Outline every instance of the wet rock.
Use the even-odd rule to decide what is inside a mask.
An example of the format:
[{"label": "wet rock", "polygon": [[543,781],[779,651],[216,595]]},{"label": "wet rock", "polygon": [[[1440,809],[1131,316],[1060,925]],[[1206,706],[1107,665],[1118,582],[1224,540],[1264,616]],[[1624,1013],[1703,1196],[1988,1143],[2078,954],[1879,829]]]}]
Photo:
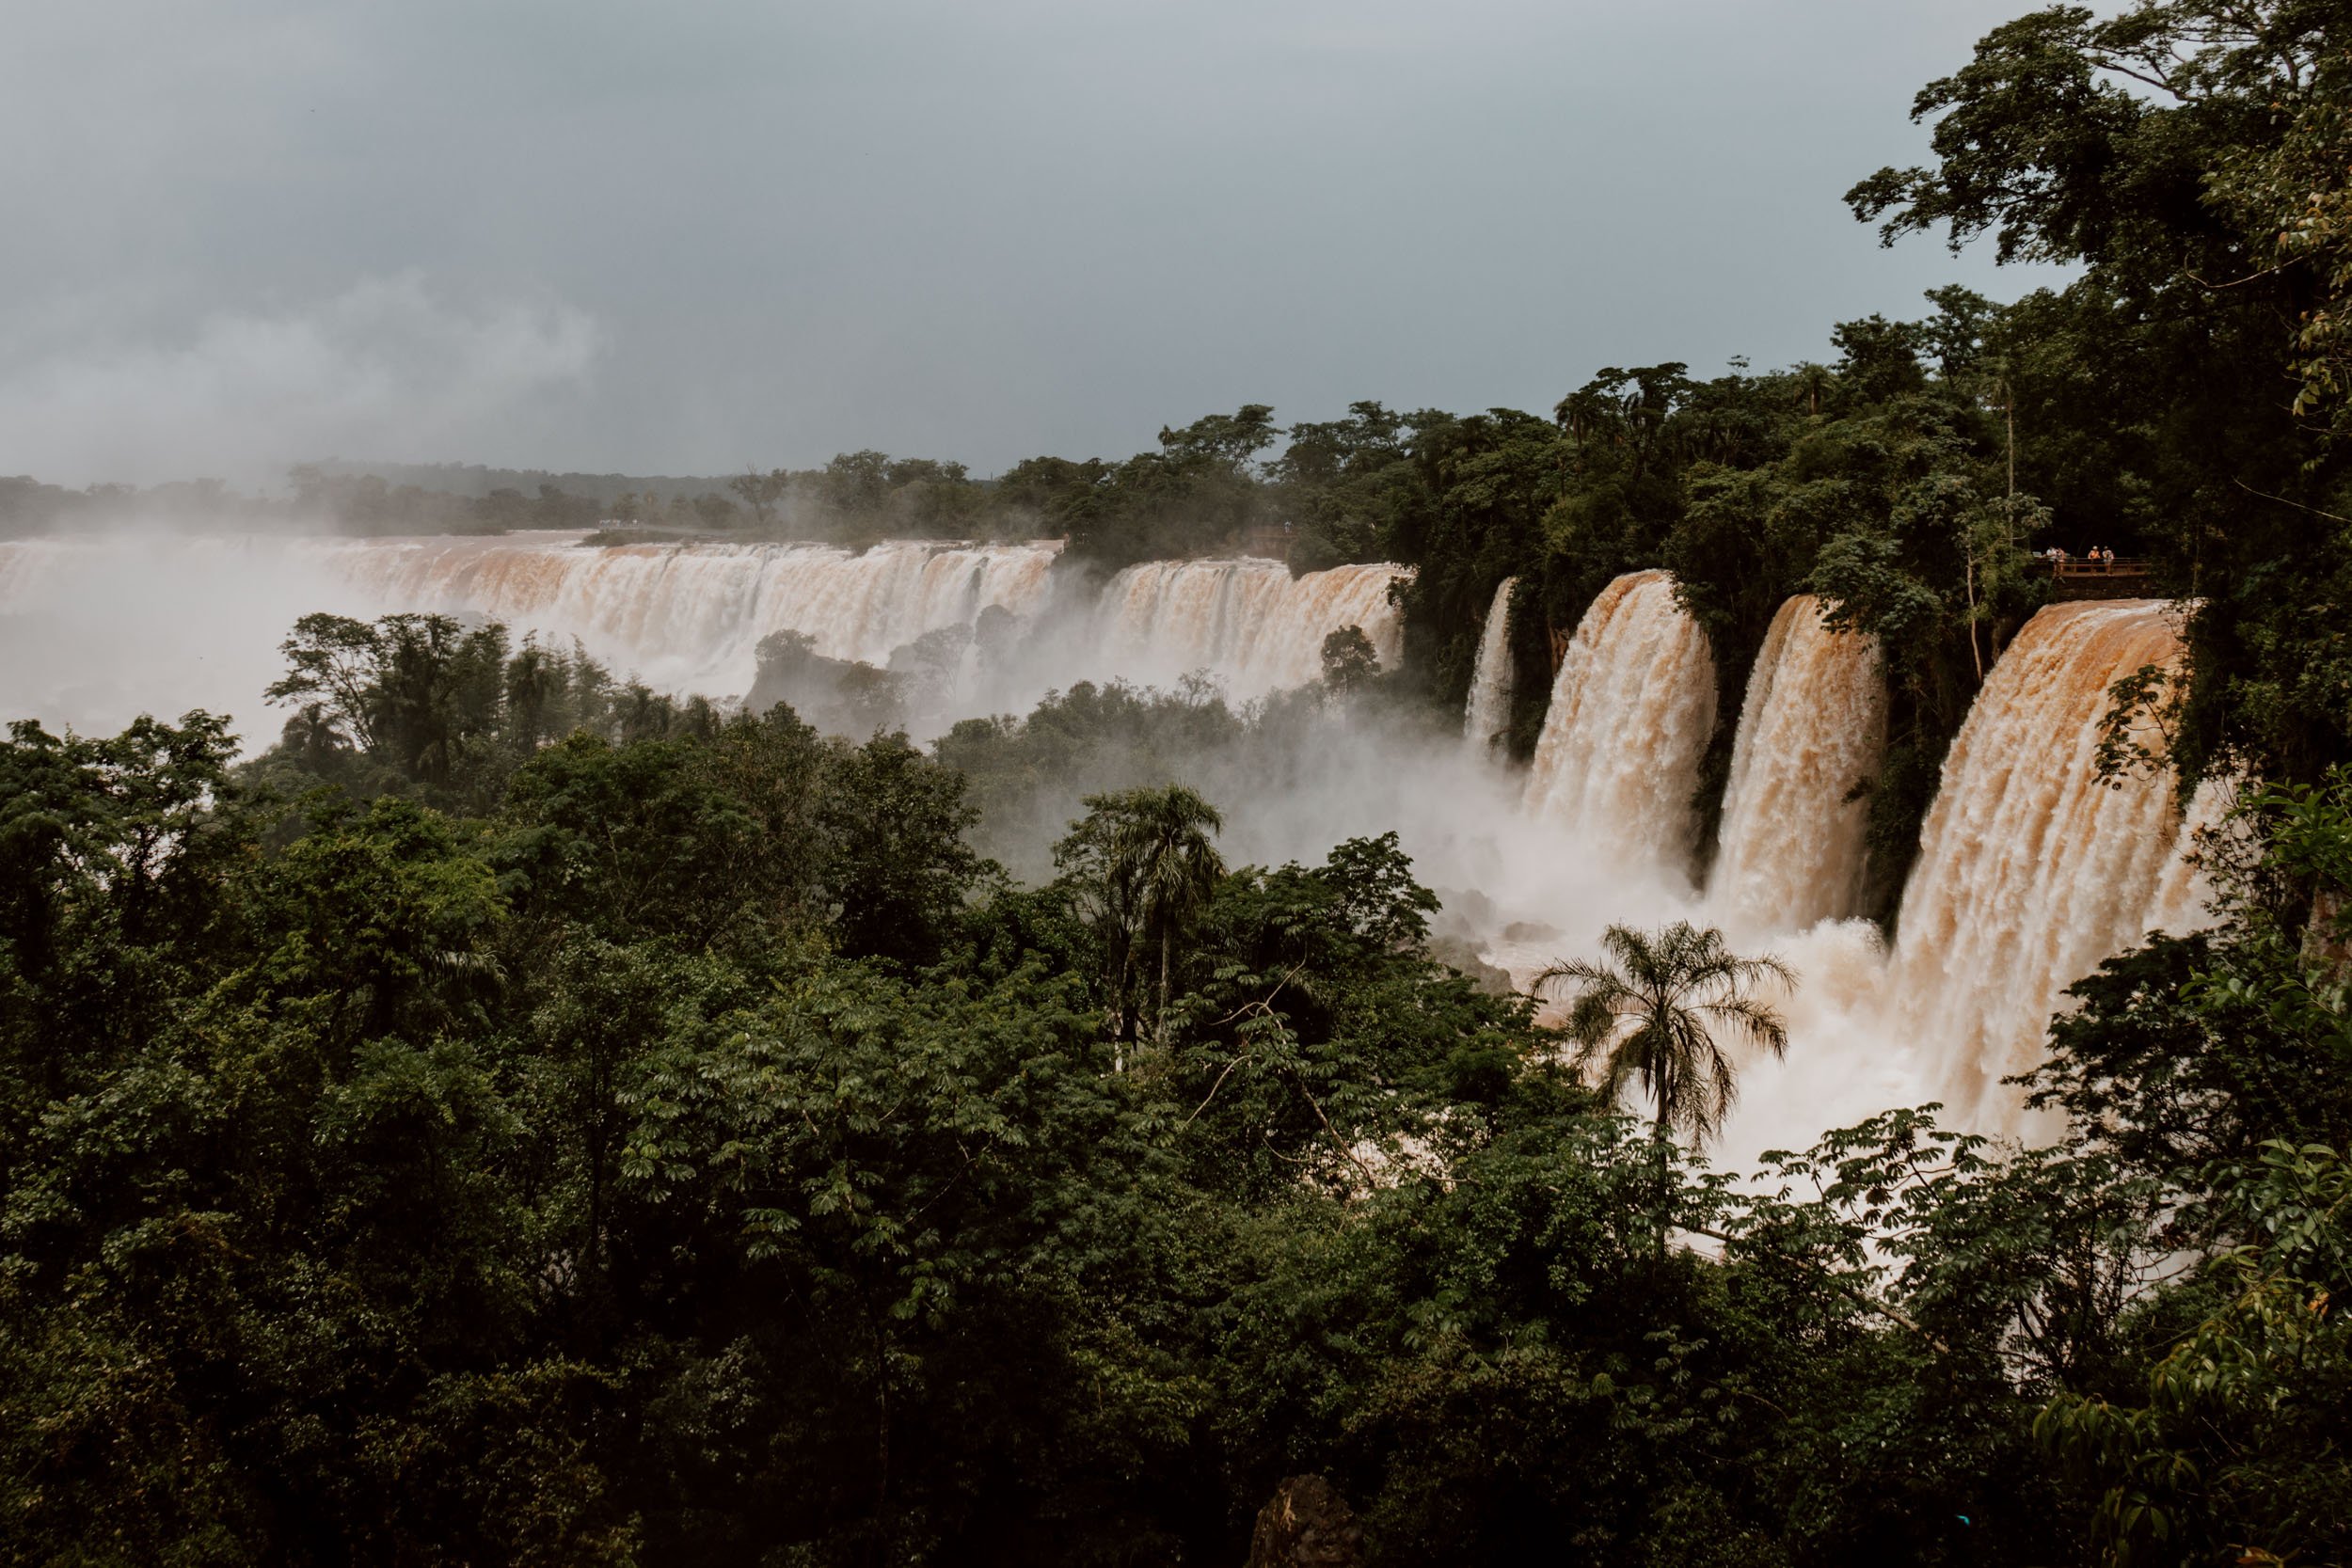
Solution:
[{"label": "wet rock", "polygon": [[1454,937],[1439,937],[1431,939],[1426,947],[1431,958],[1465,974],[1481,991],[1497,996],[1509,996],[1515,990],[1510,976],[1506,972],[1488,963],[1474,942]]},{"label": "wet rock", "polygon": [[1347,1503],[1324,1477],[1311,1475],[1285,1479],[1258,1516],[1247,1568],[1360,1568],[1365,1560],[1362,1534]]}]

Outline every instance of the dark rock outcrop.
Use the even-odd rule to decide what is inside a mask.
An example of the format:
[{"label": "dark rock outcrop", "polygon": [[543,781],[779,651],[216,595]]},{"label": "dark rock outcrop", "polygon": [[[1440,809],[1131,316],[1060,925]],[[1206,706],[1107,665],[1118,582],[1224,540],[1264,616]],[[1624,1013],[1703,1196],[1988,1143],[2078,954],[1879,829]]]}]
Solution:
[{"label": "dark rock outcrop", "polygon": [[1285,1479],[1258,1516],[1247,1568],[1360,1568],[1365,1560],[1362,1532],[1346,1502],[1324,1477],[1311,1475]]}]

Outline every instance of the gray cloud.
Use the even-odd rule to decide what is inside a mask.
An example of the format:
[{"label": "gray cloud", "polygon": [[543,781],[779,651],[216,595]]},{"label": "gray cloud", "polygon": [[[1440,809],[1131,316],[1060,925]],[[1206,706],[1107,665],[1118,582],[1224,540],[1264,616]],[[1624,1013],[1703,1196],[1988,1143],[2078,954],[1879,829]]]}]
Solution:
[{"label": "gray cloud", "polygon": [[364,280],[330,299],[276,313],[214,312],[167,341],[104,336],[60,346],[46,356],[20,355],[0,375],[0,430],[18,463],[44,473],[140,481],[205,475],[250,485],[274,481],[289,453],[428,454],[462,449],[487,431],[544,432],[596,357],[599,334],[584,314],[565,307],[507,301],[467,311],[438,301],[414,276]]},{"label": "gray cloud", "polygon": [[[1466,0],[1445,8],[1338,0],[868,0],[862,5],[413,0],[397,8],[320,0],[117,0],[18,16],[0,63],[0,202],[16,220],[0,257],[0,468],[71,480],[199,467],[172,428],[256,462],[342,452],[674,471],[819,460],[857,444],[964,458],[985,471],[1034,451],[1120,453],[1148,443],[1160,423],[1256,398],[1315,418],[1365,395],[1403,404],[1544,406],[1599,365],[1654,357],[1774,363],[1821,352],[1831,321],[1874,309],[1916,313],[1920,289],[1956,278],[2008,295],[2032,282],[1921,244],[1884,253],[1837,201],[1855,177],[1920,150],[1908,102],[2018,0]],[[366,327],[338,324],[385,290],[407,297]],[[412,345],[371,381],[370,332]],[[363,387],[339,392],[338,353]],[[133,412],[96,436],[117,397]]]}]

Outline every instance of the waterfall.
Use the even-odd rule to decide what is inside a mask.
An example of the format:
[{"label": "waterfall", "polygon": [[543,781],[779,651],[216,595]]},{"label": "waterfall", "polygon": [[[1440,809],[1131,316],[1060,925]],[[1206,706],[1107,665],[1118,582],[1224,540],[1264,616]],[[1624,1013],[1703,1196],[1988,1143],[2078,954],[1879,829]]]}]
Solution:
[{"label": "waterfall", "polygon": [[1703,632],[1675,601],[1672,580],[1664,572],[1647,571],[1622,576],[1608,585],[1581,619],[1557,674],[1527,790],[1527,805],[1534,815],[1568,830],[1591,848],[1628,862],[1687,867],[1696,827],[1691,801],[1715,716],[1715,675]]},{"label": "waterfall", "polygon": [[[2208,920],[2211,894],[2194,861],[2198,829],[2226,815],[2228,782],[2208,783],[2184,814],[2169,778],[2097,780],[2097,728],[2115,678],[2180,657],[2167,606],[2127,600],[2044,609],[1999,659],[1947,758],[1890,955],[1867,924],[1828,918],[1852,909],[1861,814],[1843,793],[1874,765],[1883,723],[1867,643],[1827,634],[1813,601],[1795,599],[1777,614],[1741,707],[1713,890],[1704,902],[1676,878],[1692,846],[1692,797],[1714,720],[1716,684],[1705,640],[1658,571],[1613,581],[1585,613],[1561,664],[1526,788],[1452,740],[1418,749],[1355,717],[1323,730],[1297,771],[1246,803],[1266,859],[1323,854],[1335,835],[1395,828],[1483,949],[1524,977],[1556,958],[1592,956],[1602,926],[1691,919],[1732,925],[1740,952],[1782,952],[1804,977],[1787,1005],[1793,1043],[1787,1063],[1747,1063],[1738,1124],[1719,1151],[1727,1165],[1892,1105],[1943,1099],[1952,1125],[2015,1132],[2017,1099],[1997,1082],[2036,1063],[2062,990],[2153,927],[2182,933]],[[485,614],[566,638],[660,686],[720,695],[747,689],[757,639],[779,628],[806,632],[824,655],[881,660],[915,637],[1002,609],[1032,627],[981,680],[937,704],[946,717],[1022,709],[1049,685],[1121,676],[1160,682],[1205,666],[1246,692],[1314,679],[1327,633],[1355,624],[1393,666],[1403,629],[1388,593],[1404,569],[1370,564],[1293,578],[1274,561],[1151,562],[1120,573],[1086,604],[1055,608],[1054,546],[890,542],[860,553],[813,545],[580,546],[575,534],[415,540],[153,535],[80,535],[0,542],[0,713],[109,731],[141,711],[173,715],[198,705],[234,715],[247,744],[264,744],[279,719],[259,697],[284,664],[277,646],[299,613],[437,610]],[[1490,609],[1473,697],[1482,702],[1506,680],[1507,589]]]},{"label": "waterfall", "polygon": [[1709,898],[1727,919],[1755,930],[1793,930],[1858,913],[1863,891],[1867,803],[1848,798],[1856,784],[1875,774],[1883,757],[1886,729],[1886,693],[1875,643],[1862,635],[1830,631],[1818,597],[1802,595],[1788,600],[1775,615],[1750,678],[1737,731]]},{"label": "waterfall", "polygon": [[[969,626],[991,606],[1026,618],[1043,608],[1056,546],[886,542],[859,552],[815,545],[661,544],[581,548],[570,534],[470,540],[448,538],[329,543],[341,570],[388,606],[479,612],[529,627],[575,636],[663,685],[738,692],[748,684],[756,641],[777,629],[803,632],[826,657],[885,664],[893,650],[942,627]],[[1323,638],[1343,626],[1360,626],[1385,667],[1394,668],[1402,646],[1401,615],[1387,594],[1403,567],[1356,564],[1294,578],[1279,561],[1146,562],[1119,573],[1104,590],[1096,616],[1091,661],[1080,657],[1070,675],[1121,675],[1165,683],[1204,667],[1247,695],[1319,679]]]},{"label": "waterfall", "polygon": [[2144,665],[2174,666],[2182,650],[2166,605],[2156,600],[2051,605],[2029,621],[1993,669],[1945,761],[1939,791],[1923,827],[1921,849],[1901,906],[1888,999],[1890,1023],[1920,1047],[1957,1121],[1982,1123],[2001,1106],[2000,1079],[2033,1068],[2063,989],[2140,938],[2159,908],[2169,867],[2177,865],[2182,824],[2170,775],[2100,780],[2095,752],[2110,684]]},{"label": "waterfall", "polygon": [[1323,640],[1348,625],[1361,627],[1384,669],[1395,669],[1402,648],[1402,616],[1388,595],[1391,583],[1409,578],[1409,569],[1391,564],[1348,565],[1293,577],[1283,562],[1266,558],[1149,562],[1124,568],[1105,586],[1097,611],[1097,651],[1103,671],[1166,685],[1203,669],[1244,696],[1320,680]]},{"label": "waterfall", "polygon": [[1473,750],[1482,753],[1492,747],[1508,722],[1513,691],[1513,669],[1509,644],[1509,607],[1518,578],[1507,577],[1497,588],[1479,642],[1465,719],[1465,738]]},{"label": "waterfall", "polygon": [[343,541],[310,545],[379,603],[405,609],[474,612],[547,633],[580,637],[593,651],[661,685],[725,694],[749,687],[757,641],[776,630],[804,633],[823,657],[884,664],[893,650],[931,631],[972,625],[989,606],[1025,615],[1041,604],[1056,549],[1042,545],[976,546],[889,541],[858,552],[827,546],[692,543],[584,547],[567,533],[496,537]]},{"label": "waterfall", "polygon": [[[1031,704],[1050,687],[1083,678],[1169,683],[1204,668],[1242,697],[1319,679],[1324,638],[1342,626],[1359,626],[1386,669],[1399,663],[1403,622],[1388,590],[1409,572],[1394,565],[1351,565],[1293,578],[1281,562],[1263,559],[1145,562],[1116,575],[1091,610],[1065,619],[1048,610],[1058,543],[977,545],[893,540],[858,551],[814,544],[670,543],[588,546],[576,530],[497,535],[377,538],[135,535],[0,541],[0,698],[56,720],[120,722],[140,705],[203,705],[240,714],[257,735],[269,719],[257,695],[278,670],[278,643],[298,615],[320,609],[360,617],[412,610],[498,618],[521,632],[580,641],[596,657],[660,689],[723,697],[750,689],[758,641],[778,630],[807,634],[819,656],[885,665],[895,651],[936,630],[975,627],[985,611],[1002,610],[1034,629],[986,679],[968,648],[960,667],[967,684],[947,701],[965,712]],[[172,647],[206,650],[190,668],[158,673]],[[72,626],[51,626],[52,602],[77,610]]]}]

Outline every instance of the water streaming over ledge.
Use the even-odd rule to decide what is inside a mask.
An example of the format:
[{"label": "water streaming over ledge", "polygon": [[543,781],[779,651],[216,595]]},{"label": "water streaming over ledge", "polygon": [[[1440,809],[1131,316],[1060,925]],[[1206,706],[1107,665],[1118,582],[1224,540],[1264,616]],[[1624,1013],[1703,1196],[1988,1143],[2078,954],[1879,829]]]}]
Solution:
[{"label": "water streaming over ledge", "polygon": [[1347,565],[1294,577],[1279,560],[1246,558],[1147,562],[1123,569],[1104,587],[1097,610],[1097,651],[1103,669],[1166,686],[1193,672],[1206,670],[1242,697],[1320,679],[1323,642],[1330,633],[1354,625],[1364,632],[1384,670],[1396,668],[1402,649],[1402,615],[1390,597],[1391,585],[1410,576],[1409,569],[1389,563]]},{"label": "water streaming over ledge", "polygon": [[1514,689],[1514,673],[1509,644],[1509,605],[1518,578],[1507,578],[1497,587],[1480,639],[1465,714],[1465,740],[1482,753],[1494,746],[1508,723]]},{"label": "water streaming over ledge", "polygon": [[1703,632],[1675,600],[1672,579],[1661,570],[1624,575],[1609,584],[1581,619],[1558,672],[1525,794],[1529,812],[1583,840],[1595,852],[1630,866],[1659,866],[1687,872],[1697,824],[1692,800],[1715,715],[1715,674]]},{"label": "water streaming over ledge", "polygon": [[823,545],[708,542],[589,546],[576,530],[499,535],[373,538],[119,535],[0,541],[0,611],[28,635],[54,603],[84,608],[72,626],[40,627],[65,665],[77,660],[71,646],[124,641],[108,622],[137,618],[154,599],[160,641],[176,630],[183,658],[211,659],[213,679],[163,680],[156,668],[170,647],[121,662],[101,701],[78,673],[0,681],[0,700],[73,722],[122,722],[138,706],[202,704],[267,724],[258,693],[277,673],[276,644],[298,615],[318,609],[362,617],[406,610],[499,618],[516,630],[580,643],[613,669],[668,689],[726,698],[750,689],[760,640],[781,630],[808,635],[819,656],[881,665],[915,640],[1001,613],[1024,628],[1017,637],[991,639],[1006,662],[993,679],[953,694],[968,712],[1025,707],[1051,686],[1115,678],[1165,686],[1204,671],[1238,699],[1319,680],[1325,637],[1347,626],[1360,626],[1384,669],[1399,664],[1404,629],[1389,589],[1410,571],[1391,564],[1351,565],[1293,577],[1284,562],[1260,558],[1145,562],[1117,574],[1094,594],[1055,578],[1059,542],[992,545],[890,540],[859,551]]},{"label": "water streaming over ledge", "polygon": [[1735,1168],[1892,1105],[1944,1101],[1946,1124],[2002,1135],[2026,1130],[2022,1090],[2000,1082],[2037,1064],[2066,987],[2155,927],[2181,932],[2209,922],[2212,892],[2195,863],[2199,830],[2223,817],[2230,785],[2208,783],[2184,815],[2169,769],[2110,784],[2097,776],[2098,730],[2115,680],[2145,665],[2174,666],[2181,657],[2176,607],[2149,600],[2055,606],[2030,621],[1994,669],[1949,752],[1902,904],[1893,953],[1854,911],[1864,866],[1862,809],[1845,794],[1881,764],[1885,726],[1883,678],[1869,642],[1826,631],[1818,603],[1803,597],[1782,607],[1744,700],[1716,868],[1706,898],[1677,888],[1670,871],[1622,872],[1598,902],[1582,861],[1614,843],[1645,846],[1669,868],[1709,706],[1704,652],[1658,573],[1613,581],[1587,613],[1563,663],[1527,802],[1529,847],[1564,825],[1575,833],[1554,932],[1488,949],[1523,982],[1549,959],[1591,954],[1610,920],[1650,926],[1679,918],[1727,925],[1740,951],[1781,955],[1801,980],[1779,1003],[1791,1031],[1788,1058],[1743,1062],[1740,1104],[1714,1155]]},{"label": "water streaming over ledge", "polygon": [[1853,792],[1875,774],[1883,760],[1886,733],[1886,691],[1876,646],[1868,638],[1829,630],[1819,598],[1802,594],[1786,601],[1775,615],[1750,678],[1738,728],[1723,810],[1719,853],[1709,878],[1709,903],[1732,925],[1749,930],[1794,930],[1859,913],[1863,895],[1868,805]]},{"label": "water streaming over ledge", "polygon": [[2176,666],[2182,648],[2171,608],[2157,600],[2052,605],[2036,613],[1995,664],[1945,760],[1941,786],[1922,830],[1921,852],[1902,899],[1887,1000],[1889,1024],[1924,1052],[1939,1097],[1965,1120],[1990,1120],[2015,1093],[1998,1081],[2034,1067],[2063,989],[2137,940],[2155,918],[2179,918],[2159,907],[2183,829],[2169,773],[2102,781],[2097,768],[2098,728],[2113,682],[2145,665]]},{"label": "water streaming over ledge", "polygon": [[751,683],[757,641],[775,631],[807,634],[822,657],[882,664],[895,649],[935,630],[970,626],[992,606],[1025,617],[1041,604],[1057,546],[1049,544],[977,545],[883,542],[858,552],[828,546],[707,543],[583,546],[569,533],[489,538],[342,541],[308,546],[326,552],[336,570],[380,603],[405,608],[480,613],[524,628],[580,637],[593,650],[640,670],[658,685],[739,694]]}]

